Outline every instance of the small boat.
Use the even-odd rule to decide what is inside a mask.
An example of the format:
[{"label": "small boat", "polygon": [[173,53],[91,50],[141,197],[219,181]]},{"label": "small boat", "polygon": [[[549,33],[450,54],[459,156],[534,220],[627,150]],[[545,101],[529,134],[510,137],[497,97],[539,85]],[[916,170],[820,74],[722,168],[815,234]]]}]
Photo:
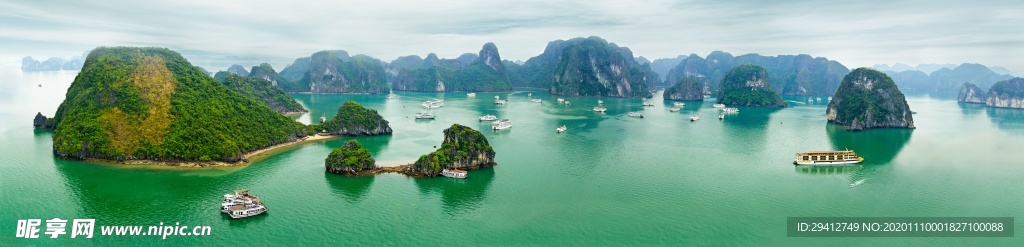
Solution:
[{"label": "small boat", "polygon": [[722,111],[726,113],[738,113],[738,108],[723,108]]},{"label": "small boat", "polygon": [[433,114],[429,113],[416,113],[415,116],[416,119],[435,119],[435,117]]},{"label": "small boat", "polygon": [[817,101],[819,102],[823,100],[822,99],[821,97],[817,97],[816,100]]},{"label": "small boat", "polygon": [[564,101],[564,104],[567,105],[571,105],[570,101]]},{"label": "small boat", "polygon": [[851,150],[840,150],[836,151],[814,151],[803,153],[796,153],[796,159],[793,163],[796,165],[829,166],[854,164],[861,163],[864,159]]},{"label": "small boat", "polygon": [[685,103],[683,102],[674,102],[673,105],[676,106],[685,106]]},{"label": "small boat", "polygon": [[644,117],[642,113],[640,112],[629,112],[628,115],[629,117],[642,118]]},{"label": "small boat", "polygon": [[468,172],[464,170],[456,169],[443,169],[440,175],[451,178],[464,179],[467,177]]},{"label": "small boat", "polygon": [[479,118],[480,121],[493,121],[497,120],[496,116],[494,115],[486,115]]},{"label": "small boat", "polygon": [[500,99],[500,97],[496,95],[494,98],[496,100]]},{"label": "small boat", "polygon": [[528,93],[528,97],[532,97],[532,93]]},{"label": "small boat", "polygon": [[724,113],[720,113],[719,118],[721,120],[725,119],[724,118]]},{"label": "small boat", "polygon": [[325,115],[322,115],[320,118],[320,122],[323,123],[327,120],[326,119]]},{"label": "small boat", "polygon": [[698,115],[695,114],[691,116],[690,119],[692,121],[696,121],[700,119]]},{"label": "small boat", "polygon": [[557,102],[562,103],[565,101],[563,98],[557,98]]},{"label": "small boat", "polygon": [[438,100],[428,101],[421,103],[421,107],[424,108],[438,108],[443,106],[445,104],[444,103],[443,99],[436,99]]},{"label": "small boat", "polygon": [[510,128],[512,125],[509,119],[501,119],[503,120],[493,122],[492,125],[492,130],[501,130]]},{"label": "small boat", "polygon": [[394,94],[388,94],[386,97],[386,99],[397,99],[398,97],[398,95]]},{"label": "small boat", "polygon": [[653,107],[654,105],[653,103],[649,102],[646,102],[642,103],[642,106],[647,107]]},{"label": "small boat", "polygon": [[476,97],[476,94],[471,92],[472,93],[467,93],[467,97]]},{"label": "small boat", "polygon": [[832,97],[828,97],[827,100],[830,101],[832,100]]},{"label": "small boat", "polygon": [[598,100],[598,104],[603,104],[603,100]]},{"label": "small boat", "polygon": [[593,110],[594,112],[598,112],[602,113],[606,112],[607,109],[603,107],[597,106],[598,107],[594,107]]},{"label": "small boat", "polygon": [[42,85],[40,84],[38,84],[38,87],[42,87]]},{"label": "small boat", "polygon": [[531,102],[536,103],[542,103],[542,100],[540,99],[532,99]]},{"label": "small boat", "polygon": [[495,100],[495,104],[498,105],[503,105],[507,104],[507,100]]},{"label": "small boat", "polygon": [[725,108],[725,105],[723,104],[715,103],[717,104],[713,104],[713,108]]},{"label": "small boat", "polygon": [[234,194],[225,194],[220,207],[221,212],[229,214],[230,217],[235,218],[242,218],[249,217],[261,214],[267,211],[267,207],[262,203],[258,197],[249,194],[248,190],[236,190]]},{"label": "small boat", "polygon": [[811,102],[813,102],[813,98],[811,98],[809,97],[807,101],[810,103]]},{"label": "small boat", "polygon": [[672,112],[678,112],[682,109],[679,107],[672,107],[674,108],[670,108],[669,111]]},{"label": "small boat", "polygon": [[564,125],[562,125],[558,127],[557,126],[556,131],[558,133],[562,133],[567,131],[567,127]]}]

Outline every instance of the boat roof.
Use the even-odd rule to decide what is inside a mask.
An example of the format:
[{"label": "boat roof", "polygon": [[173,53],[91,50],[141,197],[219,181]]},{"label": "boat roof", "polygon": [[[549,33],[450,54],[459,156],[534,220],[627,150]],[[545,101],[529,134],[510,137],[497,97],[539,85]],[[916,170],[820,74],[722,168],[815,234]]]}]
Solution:
[{"label": "boat roof", "polygon": [[829,151],[812,151],[800,153],[797,153],[797,155],[805,155],[824,154],[841,154],[854,153],[854,151],[850,150],[831,150]]}]

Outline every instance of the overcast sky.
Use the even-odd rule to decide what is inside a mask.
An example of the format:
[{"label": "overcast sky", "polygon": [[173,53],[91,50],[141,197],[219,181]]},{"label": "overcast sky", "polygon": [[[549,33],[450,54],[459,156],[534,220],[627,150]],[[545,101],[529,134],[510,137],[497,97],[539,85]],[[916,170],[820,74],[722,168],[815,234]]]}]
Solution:
[{"label": "overcast sky", "polygon": [[74,1],[6,0],[0,4],[0,57],[18,59],[24,56],[45,57],[54,56],[69,57],[98,46],[128,45],[166,47],[180,51],[196,63],[213,71],[222,70],[220,63],[204,60],[224,55],[249,67],[258,61],[271,62],[278,70],[294,59],[321,50],[343,49],[353,54],[366,54],[389,62],[399,56],[434,52],[443,58],[453,58],[465,52],[476,53],[485,42],[495,42],[503,59],[525,60],[542,52],[548,41],[595,35],[632,49],[635,55],[654,59],[694,53],[702,56],[719,49],[733,54],[758,53],[765,55],[808,54],[836,60],[851,68],[884,63],[978,63],[1024,71],[1024,1],[895,1],[891,0],[843,1],[721,1],[707,0],[679,1],[583,0],[579,1],[527,0],[394,1],[388,0],[358,1],[207,1],[178,0],[159,3],[151,1]]}]

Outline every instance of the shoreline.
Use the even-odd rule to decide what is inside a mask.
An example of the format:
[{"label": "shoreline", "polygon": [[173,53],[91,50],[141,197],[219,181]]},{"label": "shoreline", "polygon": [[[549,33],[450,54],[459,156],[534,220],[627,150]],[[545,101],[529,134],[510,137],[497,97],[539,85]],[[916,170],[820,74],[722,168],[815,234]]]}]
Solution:
[{"label": "shoreline", "polygon": [[130,160],[120,161],[92,158],[87,158],[81,161],[96,163],[119,165],[132,165],[155,166],[192,168],[207,168],[236,167],[245,166],[252,163],[272,156],[278,152],[284,150],[289,147],[293,147],[310,142],[333,140],[344,136],[338,135],[323,135],[318,134],[301,138],[294,141],[277,144],[243,154],[241,160],[237,162],[213,161],[168,161],[146,160]]}]

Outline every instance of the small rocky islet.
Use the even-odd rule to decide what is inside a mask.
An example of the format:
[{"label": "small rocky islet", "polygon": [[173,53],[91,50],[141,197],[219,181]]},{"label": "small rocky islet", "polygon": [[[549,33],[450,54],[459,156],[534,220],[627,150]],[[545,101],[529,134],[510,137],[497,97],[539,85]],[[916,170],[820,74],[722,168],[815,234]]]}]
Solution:
[{"label": "small rocky islet", "polygon": [[782,98],[769,84],[769,75],[767,70],[761,66],[750,64],[745,64],[734,67],[722,79],[718,93],[718,103],[730,106],[778,107],[786,107],[787,103]]},{"label": "small rocky islet", "polygon": [[415,163],[391,167],[382,167],[376,166],[368,151],[355,140],[348,141],[341,147],[333,150],[325,160],[325,167],[327,172],[350,176],[361,176],[385,173],[399,173],[413,177],[433,177],[440,176],[442,170],[451,169],[472,170],[496,166],[498,164],[494,161],[495,153],[482,133],[469,127],[453,124],[452,126],[444,130],[444,140],[441,146],[436,151],[423,155]]}]

